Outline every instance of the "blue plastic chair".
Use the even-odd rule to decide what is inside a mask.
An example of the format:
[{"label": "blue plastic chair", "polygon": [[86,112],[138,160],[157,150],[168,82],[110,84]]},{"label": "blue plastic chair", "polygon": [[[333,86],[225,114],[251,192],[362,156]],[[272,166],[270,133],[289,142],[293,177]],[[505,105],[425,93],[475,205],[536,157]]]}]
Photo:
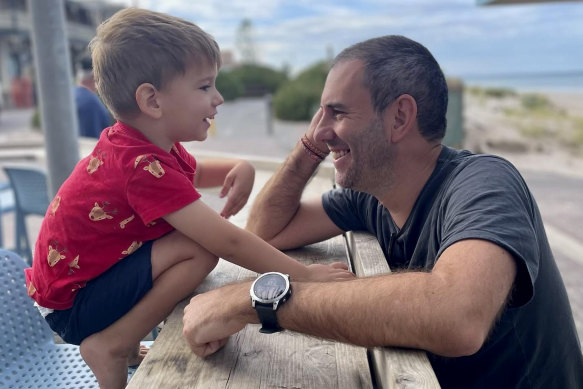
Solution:
[{"label": "blue plastic chair", "polygon": [[23,257],[30,259],[28,263],[32,263],[32,252],[26,227],[26,217],[29,215],[39,215],[44,217],[49,205],[46,174],[43,170],[34,167],[22,166],[3,166],[14,192],[15,210],[15,232],[16,240],[15,251]]},{"label": "blue plastic chair", "polygon": [[0,284],[2,288],[0,294],[0,322],[2,326],[0,333],[0,387],[8,389],[52,388],[88,388],[98,388],[97,382],[93,374],[80,355],[78,346],[54,343],[54,334],[27,294],[24,275],[25,262],[17,254],[0,248]]},{"label": "blue plastic chair", "polygon": [[14,211],[15,204],[14,201],[14,197],[12,189],[9,182],[0,182],[0,248],[6,247],[4,245],[3,233],[2,228],[3,228],[2,221],[3,214],[5,213]]}]

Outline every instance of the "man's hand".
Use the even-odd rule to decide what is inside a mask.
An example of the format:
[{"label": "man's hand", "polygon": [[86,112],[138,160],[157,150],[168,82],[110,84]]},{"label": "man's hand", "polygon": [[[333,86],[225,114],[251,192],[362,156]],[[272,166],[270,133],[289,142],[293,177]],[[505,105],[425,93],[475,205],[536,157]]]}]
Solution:
[{"label": "man's hand", "polygon": [[305,135],[312,144],[317,147],[319,151],[325,154],[329,154],[330,152],[326,143],[316,141],[315,136],[314,138],[316,128],[317,128],[322,120],[324,112],[321,106],[313,117],[310,124],[308,129]]},{"label": "man's hand", "polygon": [[229,172],[225,178],[219,197],[224,198],[222,197],[228,196],[228,198],[223,209],[220,214],[223,218],[228,218],[240,211],[247,202],[254,184],[255,171],[252,165],[246,161],[241,161],[234,167]]},{"label": "man's hand", "polygon": [[214,353],[226,344],[229,336],[243,329],[247,323],[258,323],[257,314],[252,310],[249,294],[251,283],[247,282],[230,285],[194,296],[184,310],[183,323],[183,335],[193,352],[201,358]]}]

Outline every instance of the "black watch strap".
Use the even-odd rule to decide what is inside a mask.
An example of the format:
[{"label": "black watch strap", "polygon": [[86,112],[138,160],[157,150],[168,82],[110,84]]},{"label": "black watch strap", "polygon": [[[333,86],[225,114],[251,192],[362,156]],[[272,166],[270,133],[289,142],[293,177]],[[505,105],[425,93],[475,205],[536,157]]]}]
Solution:
[{"label": "black watch strap", "polygon": [[273,308],[273,304],[263,304],[256,302],[255,307],[260,321],[262,325],[260,332],[270,334],[284,330],[279,326],[277,319],[276,312]]}]

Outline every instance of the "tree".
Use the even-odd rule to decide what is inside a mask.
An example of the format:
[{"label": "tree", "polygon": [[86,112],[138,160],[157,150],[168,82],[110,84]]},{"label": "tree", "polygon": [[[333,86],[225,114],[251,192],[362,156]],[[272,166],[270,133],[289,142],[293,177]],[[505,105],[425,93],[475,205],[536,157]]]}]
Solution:
[{"label": "tree", "polygon": [[241,62],[244,64],[254,64],[257,62],[257,58],[254,40],[253,37],[253,29],[252,22],[249,18],[244,18],[238,28],[236,38],[236,46],[238,50],[241,57]]}]

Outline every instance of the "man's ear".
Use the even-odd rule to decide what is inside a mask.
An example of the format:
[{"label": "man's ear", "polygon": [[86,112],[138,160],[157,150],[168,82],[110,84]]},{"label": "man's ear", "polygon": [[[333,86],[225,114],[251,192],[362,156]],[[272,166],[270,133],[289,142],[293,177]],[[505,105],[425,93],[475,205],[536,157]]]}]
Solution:
[{"label": "man's ear", "polygon": [[404,94],[400,96],[387,108],[383,114],[384,123],[391,123],[391,141],[398,144],[410,131],[414,126],[416,122],[417,110],[417,105],[415,99],[410,95]]},{"label": "man's ear", "polygon": [[152,84],[148,83],[144,83],[139,85],[136,91],[135,95],[137,104],[141,112],[155,119],[161,118],[161,109],[158,100],[158,91]]}]

